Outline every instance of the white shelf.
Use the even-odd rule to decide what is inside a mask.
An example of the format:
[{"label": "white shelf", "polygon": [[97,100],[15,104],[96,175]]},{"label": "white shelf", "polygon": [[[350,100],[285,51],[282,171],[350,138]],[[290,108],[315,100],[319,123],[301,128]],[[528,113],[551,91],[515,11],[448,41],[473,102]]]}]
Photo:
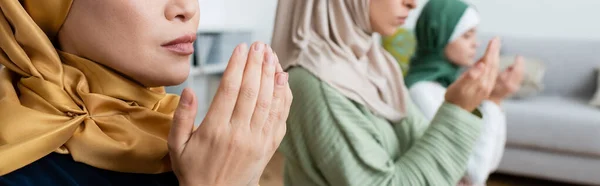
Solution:
[{"label": "white shelf", "polygon": [[207,65],[204,65],[197,67],[191,69],[190,76],[209,75],[220,74],[224,72],[226,68],[228,63],[224,62],[220,63]]}]

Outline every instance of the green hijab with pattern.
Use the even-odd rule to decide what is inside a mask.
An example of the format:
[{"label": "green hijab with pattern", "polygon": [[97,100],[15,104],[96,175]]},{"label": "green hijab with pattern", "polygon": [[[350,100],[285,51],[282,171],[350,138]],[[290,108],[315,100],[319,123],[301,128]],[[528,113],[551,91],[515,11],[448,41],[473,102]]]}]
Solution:
[{"label": "green hijab with pattern", "polygon": [[430,0],[423,9],[417,21],[415,31],[417,43],[417,49],[410,63],[408,73],[405,79],[406,84],[409,88],[418,82],[423,81],[434,81],[445,87],[449,86],[456,80],[459,74],[460,66],[456,65],[448,60],[444,53],[444,49],[449,43],[477,25],[479,22],[479,17],[474,9],[470,8],[468,4],[460,0]]}]

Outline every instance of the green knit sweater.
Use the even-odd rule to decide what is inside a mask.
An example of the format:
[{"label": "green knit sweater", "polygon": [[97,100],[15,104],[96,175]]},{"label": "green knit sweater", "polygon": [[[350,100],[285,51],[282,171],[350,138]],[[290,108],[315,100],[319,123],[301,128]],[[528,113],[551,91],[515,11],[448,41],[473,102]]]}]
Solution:
[{"label": "green knit sweater", "polygon": [[287,125],[287,133],[279,149],[285,155],[285,186],[343,186],[347,185],[366,186],[377,186],[381,185],[406,186],[451,186],[456,185],[465,173],[468,159],[479,133],[481,119],[474,115],[454,105],[446,103],[442,105],[434,119],[429,124],[410,100],[407,106],[407,117],[397,122],[391,122],[370,112],[366,107],[350,100],[303,68],[297,67],[290,70],[290,86],[295,95]]}]

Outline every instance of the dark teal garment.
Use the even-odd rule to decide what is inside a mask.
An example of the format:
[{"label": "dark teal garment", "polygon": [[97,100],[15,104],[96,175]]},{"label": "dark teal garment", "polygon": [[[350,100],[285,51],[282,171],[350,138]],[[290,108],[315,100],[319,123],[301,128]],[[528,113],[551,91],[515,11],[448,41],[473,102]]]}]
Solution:
[{"label": "dark teal garment", "polygon": [[70,155],[65,155],[53,153],[41,159],[20,169],[6,175],[0,177],[0,186],[139,186],[175,186],[179,185],[176,177],[172,172],[160,174],[144,174],[124,173],[105,170],[93,167],[83,163],[75,162]]},{"label": "dark teal garment", "polygon": [[417,43],[416,53],[410,61],[408,73],[405,78],[405,82],[408,88],[420,81],[434,81],[445,87],[453,83],[458,78],[460,67],[451,62],[447,58],[444,52],[445,48],[448,44],[449,40],[462,16],[469,6],[461,0],[430,0],[424,7],[416,23],[415,32]]}]

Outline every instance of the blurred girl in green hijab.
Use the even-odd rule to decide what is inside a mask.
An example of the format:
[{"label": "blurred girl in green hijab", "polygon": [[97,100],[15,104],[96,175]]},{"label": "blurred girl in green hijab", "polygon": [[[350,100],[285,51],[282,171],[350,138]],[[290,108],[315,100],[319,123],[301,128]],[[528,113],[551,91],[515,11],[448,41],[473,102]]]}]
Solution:
[{"label": "blurred girl in green hijab", "polygon": [[[471,66],[474,62],[476,50],[478,44],[476,40],[477,26],[481,20],[477,10],[460,0],[430,0],[425,6],[419,18],[415,29],[417,44],[416,52],[411,61],[406,79],[406,83],[413,100],[427,118],[431,120],[436,112],[443,102],[447,87],[457,80],[460,68]],[[506,139],[506,117],[501,107],[501,101],[518,89],[522,74],[522,65],[521,58],[517,58],[514,64],[498,76],[494,89],[489,97],[481,103],[479,108],[484,120],[481,134],[470,157],[467,172],[461,183],[468,185],[485,185],[487,178],[498,166],[503,152]]]}]

